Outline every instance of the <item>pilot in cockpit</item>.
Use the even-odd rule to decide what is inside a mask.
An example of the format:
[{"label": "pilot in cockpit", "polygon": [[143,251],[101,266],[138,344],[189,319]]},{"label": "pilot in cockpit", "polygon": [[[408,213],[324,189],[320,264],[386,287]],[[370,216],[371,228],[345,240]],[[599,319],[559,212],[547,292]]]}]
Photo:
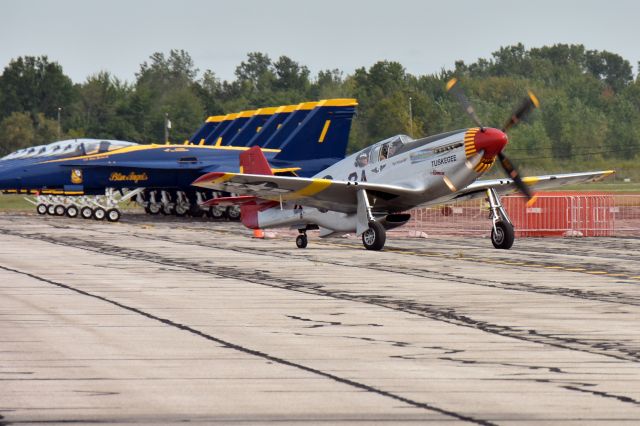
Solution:
[{"label": "pilot in cockpit", "polygon": [[364,152],[359,155],[358,156],[356,160],[356,166],[359,167],[363,167],[367,166],[369,161],[368,156],[368,152]]}]

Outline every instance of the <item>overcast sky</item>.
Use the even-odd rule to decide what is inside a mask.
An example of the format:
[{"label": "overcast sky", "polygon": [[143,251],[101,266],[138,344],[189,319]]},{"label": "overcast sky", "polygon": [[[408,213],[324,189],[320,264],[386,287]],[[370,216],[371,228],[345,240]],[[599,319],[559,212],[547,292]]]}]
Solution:
[{"label": "overcast sky", "polygon": [[252,51],[266,52],[274,59],[283,54],[309,67],[313,74],[322,69],[340,69],[349,74],[359,66],[369,66],[382,59],[400,61],[412,74],[432,74],[443,68],[452,68],[455,60],[474,61],[480,57],[487,57],[501,46],[523,42],[527,48],[558,43],[582,43],[588,49],[607,50],[620,54],[634,66],[635,73],[640,56],[640,2],[628,0],[592,1],[555,0],[503,1],[350,0],[243,0],[222,2],[199,0],[0,0],[0,65],[3,69],[13,58],[26,55],[45,55],[61,64],[66,74],[78,83],[99,70],[108,70],[120,78],[132,81],[140,64],[156,51],[168,52],[171,48],[188,50],[200,70],[211,69],[222,79],[234,79],[234,68]]}]

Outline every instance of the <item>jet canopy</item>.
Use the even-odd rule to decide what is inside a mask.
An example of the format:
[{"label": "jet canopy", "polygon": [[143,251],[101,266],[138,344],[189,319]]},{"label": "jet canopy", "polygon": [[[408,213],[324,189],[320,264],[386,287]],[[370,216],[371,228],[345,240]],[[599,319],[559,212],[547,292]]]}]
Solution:
[{"label": "jet canopy", "polygon": [[132,145],[136,145],[136,143],[124,141],[114,140],[84,139],[73,139],[71,140],[58,141],[49,144],[25,148],[19,150],[0,158],[1,160],[21,159],[54,156],[68,156],[83,155],[102,152],[106,152]]}]

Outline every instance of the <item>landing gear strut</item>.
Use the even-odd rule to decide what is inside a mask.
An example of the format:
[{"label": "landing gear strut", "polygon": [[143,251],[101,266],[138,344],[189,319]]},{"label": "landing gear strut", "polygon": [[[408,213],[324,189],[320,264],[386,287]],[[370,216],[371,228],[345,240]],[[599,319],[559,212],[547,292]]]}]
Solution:
[{"label": "landing gear strut", "polygon": [[384,227],[380,222],[376,221],[372,213],[371,208],[366,190],[360,189],[357,193],[357,198],[358,204],[357,211],[356,234],[362,236],[362,240],[364,247],[368,250],[380,251],[384,246],[386,241],[386,232]]},{"label": "landing gear strut", "polygon": [[502,205],[498,196],[494,189],[488,189],[487,194],[490,207],[490,217],[492,221],[492,225],[491,238],[493,246],[497,249],[509,249],[512,247],[514,240],[514,227]]}]

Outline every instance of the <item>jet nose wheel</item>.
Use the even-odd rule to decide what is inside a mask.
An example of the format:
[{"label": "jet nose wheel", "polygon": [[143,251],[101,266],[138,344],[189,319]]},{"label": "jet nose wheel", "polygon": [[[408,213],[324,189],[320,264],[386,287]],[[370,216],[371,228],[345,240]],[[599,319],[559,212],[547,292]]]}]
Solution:
[{"label": "jet nose wheel", "polygon": [[109,222],[115,222],[119,221],[121,217],[121,212],[117,209],[109,209],[106,213],[106,217]]},{"label": "jet nose wheel", "polygon": [[55,215],[58,216],[62,216],[65,214],[66,210],[66,208],[62,205],[56,205],[54,208]]},{"label": "jet nose wheel", "polygon": [[98,221],[104,220],[106,216],[106,212],[103,208],[99,207],[93,211],[93,216],[95,220],[100,220]]},{"label": "jet nose wheel", "polygon": [[373,221],[369,224],[369,228],[362,234],[362,240],[364,247],[368,250],[375,250],[377,251],[383,248],[386,241],[386,232],[383,226],[378,222]]},{"label": "jet nose wheel", "polygon": [[93,215],[93,209],[89,207],[86,206],[82,208],[80,212],[82,218],[85,219],[90,219]]},{"label": "jet nose wheel", "polygon": [[45,215],[47,212],[47,206],[44,204],[38,204],[36,210],[39,215]]},{"label": "jet nose wheel", "polygon": [[308,241],[307,236],[303,234],[301,234],[296,237],[296,246],[301,249],[303,249],[307,247]]},{"label": "jet nose wheel", "polygon": [[66,208],[66,215],[71,218],[73,218],[77,217],[79,212],[77,207],[73,205],[71,205]]},{"label": "jet nose wheel", "polygon": [[493,246],[497,249],[508,249],[512,247],[514,240],[514,230],[512,225],[506,222],[497,222],[492,230],[491,234],[491,238]]}]

